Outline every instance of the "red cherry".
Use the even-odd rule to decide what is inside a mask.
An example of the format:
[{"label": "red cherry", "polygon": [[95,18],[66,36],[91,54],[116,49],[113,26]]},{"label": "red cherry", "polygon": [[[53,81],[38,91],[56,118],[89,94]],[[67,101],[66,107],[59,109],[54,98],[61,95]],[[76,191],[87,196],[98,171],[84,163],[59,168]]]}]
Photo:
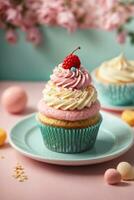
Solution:
[{"label": "red cherry", "polygon": [[75,67],[79,69],[81,64],[80,60],[78,56],[73,54],[76,50],[80,49],[80,47],[79,47],[76,49],[69,55],[64,59],[62,67],[65,69],[72,69],[70,68]]}]

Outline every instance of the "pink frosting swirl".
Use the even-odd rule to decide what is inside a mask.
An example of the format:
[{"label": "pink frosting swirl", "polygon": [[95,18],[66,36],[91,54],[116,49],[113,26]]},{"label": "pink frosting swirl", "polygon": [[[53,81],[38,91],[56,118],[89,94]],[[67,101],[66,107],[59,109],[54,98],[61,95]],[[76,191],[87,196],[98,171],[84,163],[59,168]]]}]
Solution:
[{"label": "pink frosting swirl", "polygon": [[83,89],[87,87],[91,82],[91,77],[87,71],[88,70],[84,69],[81,65],[81,68],[79,69],[74,70],[76,71],[72,71],[69,69],[64,69],[62,68],[62,64],[59,65],[59,66],[54,69],[53,73],[50,77],[52,82],[55,84],[56,84],[56,86],[60,87],[76,89]]},{"label": "pink frosting swirl", "polygon": [[56,119],[69,121],[84,120],[94,116],[99,112],[100,108],[100,103],[97,101],[93,104],[89,108],[87,107],[82,110],[65,111],[65,110],[56,109],[47,105],[43,100],[40,100],[39,104],[38,102],[38,108],[39,112],[48,117]]}]

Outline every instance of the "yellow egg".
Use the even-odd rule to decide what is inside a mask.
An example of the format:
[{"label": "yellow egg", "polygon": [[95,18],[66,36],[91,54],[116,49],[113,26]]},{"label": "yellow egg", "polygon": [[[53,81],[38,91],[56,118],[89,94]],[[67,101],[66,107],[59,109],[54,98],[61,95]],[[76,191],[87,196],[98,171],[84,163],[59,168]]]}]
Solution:
[{"label": "yellow egg", "polygon": [[120,173],[123,180],[133,180],[134,178],[134,168],[131,166],[132,165],[127,162],[120,162],[117,167],[117,171]]},{"label": "yellow egg", "polygon": [[7,137],[7,134],[5,130],[1,128],[0,129],[0,146],[2,146],[4,144]]}]

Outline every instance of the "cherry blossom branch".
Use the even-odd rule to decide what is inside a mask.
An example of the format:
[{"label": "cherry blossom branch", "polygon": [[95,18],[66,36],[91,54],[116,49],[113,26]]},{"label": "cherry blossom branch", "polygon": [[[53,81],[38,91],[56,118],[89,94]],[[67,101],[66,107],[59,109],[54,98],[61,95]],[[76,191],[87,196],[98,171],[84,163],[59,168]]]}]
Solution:
[{"label": "cherry blossom branch", "polygon": [[18,36],[16,33],[16,29],[22,30],[26,35],[26,40],[36,45],[40,44],[42,40],[41,34],[39,30],[39,25],[48,26],[58,26],[62,27],[66,29],[70,32],[72,32],[79,28],[84,29],[100,29],[108,31],[117,31],[118,35],[117,39],[119,43],[124,43],[128,35],[133,43],[134,39],[133,40],[134,35],[133,31],[128,31],[124,25],[128,23],[129,19],[133,19],[134,15],[134,3],[130,0],[127,1],[123,0],[83,0],[85,1],[77,0],[16,0],[0,0],[0,29],[5,29],[6,33],[6,37],[9,42],[13,44],[18,41]]}]

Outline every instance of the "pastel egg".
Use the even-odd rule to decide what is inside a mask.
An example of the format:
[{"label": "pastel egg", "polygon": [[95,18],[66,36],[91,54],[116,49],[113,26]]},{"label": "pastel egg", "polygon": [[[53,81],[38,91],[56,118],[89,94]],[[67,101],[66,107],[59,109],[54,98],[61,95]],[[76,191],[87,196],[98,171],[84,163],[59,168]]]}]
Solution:
[{"label": "pastel egg", "polygon": [[108,184],[112,185],[120,183],[121,179],[121,175],[120,174],[116,169],[111,168],[106,170],[104,175],[104,179]]},{"label": "pastel egg", "polygon": [[117,167],[117,171],[120,173],[123,180],[133,180],[134,178],[134,169],[131,165],[130,163],[126,162],[120,162]]},{"label": "pastel egg", "polygon": [[7,134],[5,130],[1,128],[0,129],[0,146],[2,146],[4,144],[7,137]]},{"label": "pastel egg", "polygon": [[3,92],[2,99],[2,103],[4,107],[9,113],[13,113],[15,114],[20,113],[25,109],[27,102],[27,95],[25,91],[22,87],[18,86],[12,86],[8,88]]}]

